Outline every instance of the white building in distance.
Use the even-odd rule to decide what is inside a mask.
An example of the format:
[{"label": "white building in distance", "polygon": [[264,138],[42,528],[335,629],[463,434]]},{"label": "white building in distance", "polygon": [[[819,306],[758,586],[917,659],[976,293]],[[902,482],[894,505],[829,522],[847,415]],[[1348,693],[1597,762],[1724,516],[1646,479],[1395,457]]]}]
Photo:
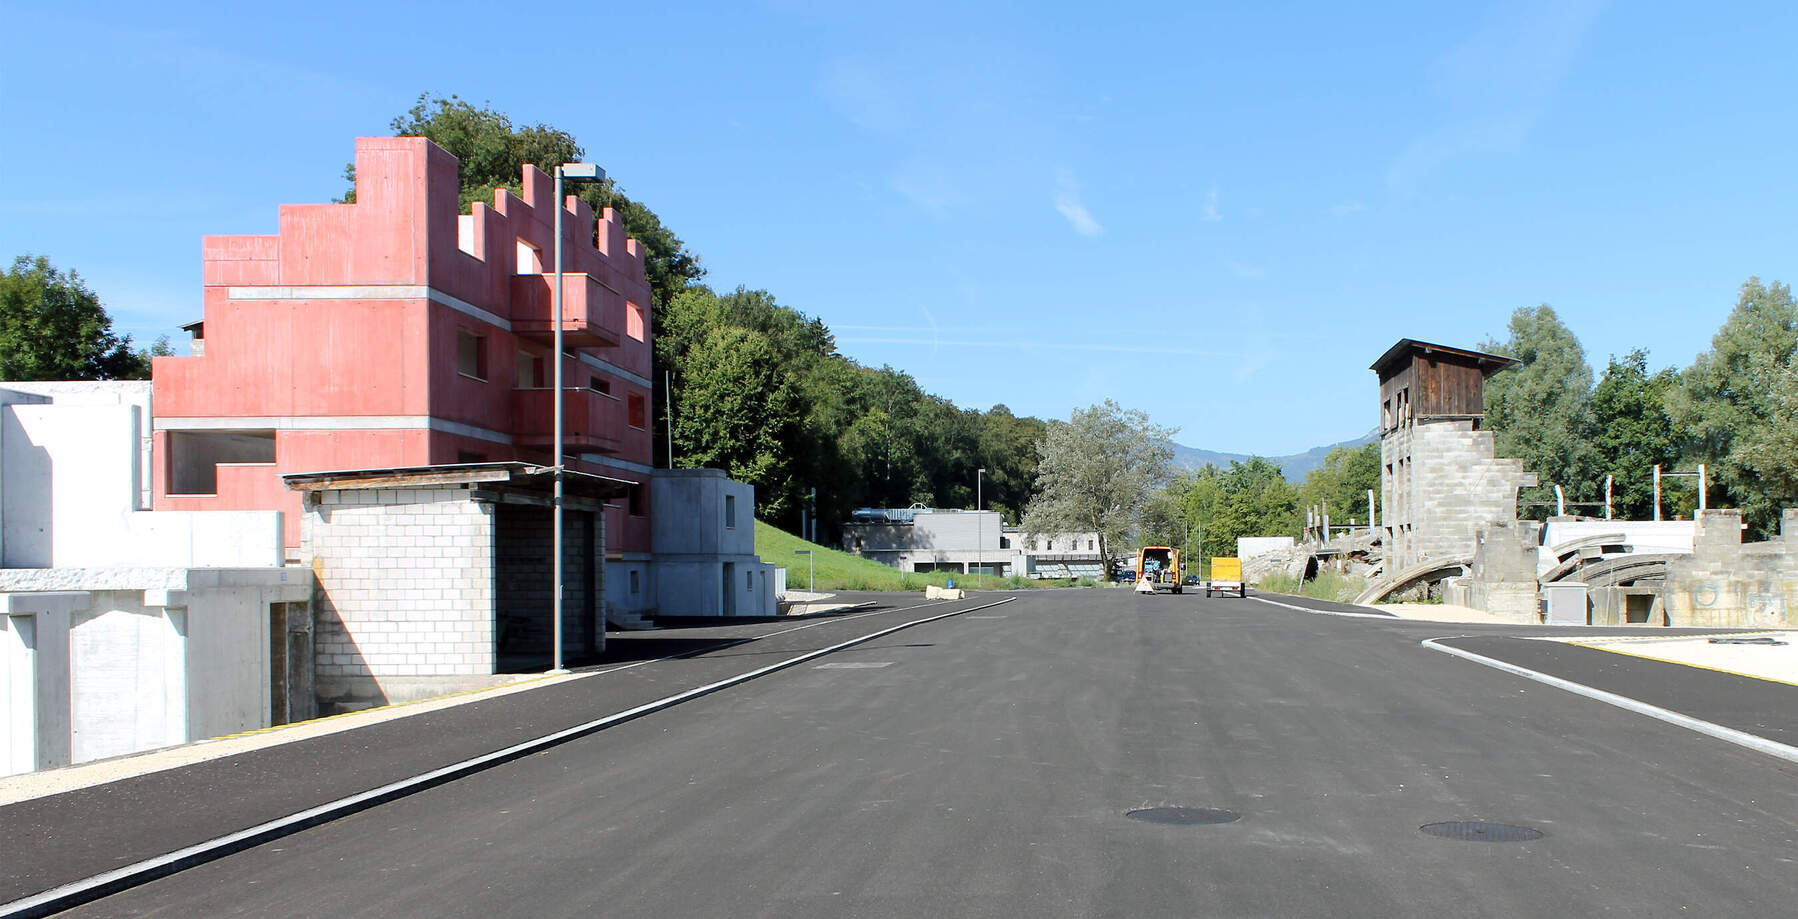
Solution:
[{"label": "white building in distance", "polygon": [[1005,525],[1000,515],[993,511],[947,510],[915,506],[901,509],[866,508],[855,511],[852,520],[843,525],[841,549],[907,572],[949,572],[1037,578],[1103,578],[1106,574],[1096,533],[1027,534],[1019,527]]}]

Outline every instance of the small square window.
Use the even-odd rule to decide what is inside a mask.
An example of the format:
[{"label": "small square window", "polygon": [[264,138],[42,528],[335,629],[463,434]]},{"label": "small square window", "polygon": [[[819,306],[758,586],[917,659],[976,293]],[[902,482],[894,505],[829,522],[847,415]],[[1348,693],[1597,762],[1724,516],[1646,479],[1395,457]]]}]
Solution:
[{"label": "small square window", "polygon": [[643,429],[647,427],[646,399],[640,394],[630,393],[627,402],[628,414],[627,423],[631,428]]},{"label": "small square window", "polygon": [[611,385],[608,381],[598,377],[589,377],[588,387],[591,391],[609,395],[611,392]]},{"label": "small square window", "polygon": [[544,384],[544,361],[537,356],[526,351],[518,351],[517,379],[516,386],[520,389],[529,389],[542,388]]},{"label": "small square window", "polygon": [[644,341],[646,336],[644,311],[642,307],[634,303],[627,301],[626,306],[626,334],[631,338],[637,341]]},{"label": "small square window", "polygon": [[461,375],[483,381],[487,380],[487,370],[486,337],[464,328],[458,328],[457,333],[457,370]]},{"label": "small square window", "polygon": [[517,242],[517,253],[516,274],[544,274],[541,249],[521,238]]}]

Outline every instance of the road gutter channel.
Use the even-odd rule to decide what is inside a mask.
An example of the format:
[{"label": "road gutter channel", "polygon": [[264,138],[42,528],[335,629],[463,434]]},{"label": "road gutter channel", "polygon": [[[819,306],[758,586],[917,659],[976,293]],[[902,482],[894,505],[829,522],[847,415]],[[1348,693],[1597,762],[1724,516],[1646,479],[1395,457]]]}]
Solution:
[{"label": "road gutter channel", "polygon": [[[0,919],[47,916],[228,855],[404,797],[760,677],[909,628],[1014,602],[1014,596],[991,603],[913,620],[654,701],[457,763],[279,818],[246,829],[0,905]],[[809,625],[771,634],[796,631]]]},{"label": "road gutter channel", "polygon": [[1633,699],[1441,643],[1444,639],[1426,639],[1420,643],[1425,647],[1608,704],[1777,758],[1798,763],[1798,748],[1732,728],[1699,719]]}]

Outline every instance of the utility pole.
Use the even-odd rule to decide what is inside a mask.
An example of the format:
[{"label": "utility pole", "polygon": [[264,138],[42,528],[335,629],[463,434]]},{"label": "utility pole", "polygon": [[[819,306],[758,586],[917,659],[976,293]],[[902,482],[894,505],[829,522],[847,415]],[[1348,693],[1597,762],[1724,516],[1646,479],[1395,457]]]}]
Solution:
[{"label": "utility pole", "polygon": [[982,495],[981,487],[985,469],[980,467],[977,471],[977,498],[976,505],[977,527],[977,561],[976,565],[977,577],[977,589],[983,585],[984,566],[983,561],[983,517],[981,513]]}]

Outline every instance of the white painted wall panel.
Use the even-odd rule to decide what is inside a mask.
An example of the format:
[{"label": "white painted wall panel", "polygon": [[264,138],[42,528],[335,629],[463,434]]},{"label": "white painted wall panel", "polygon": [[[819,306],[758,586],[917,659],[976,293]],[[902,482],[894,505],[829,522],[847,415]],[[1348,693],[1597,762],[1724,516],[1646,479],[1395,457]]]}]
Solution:
[{"label": "white painted wall panel", "polygon": [[184,616],[140,610],[114,609],[77,614],[73,619],[69,644],[71,679],[71,762],[79,763],[183,742],[186,738],[184,642]]},{"label": "white painted wall panel", "polygon": [[0,758],[0,775],[10,775],[33,771],[36,767],[37,745],[36,702],[36,622],[34,616],[0,616],[0,737],[4,737],[5,747]]}]

